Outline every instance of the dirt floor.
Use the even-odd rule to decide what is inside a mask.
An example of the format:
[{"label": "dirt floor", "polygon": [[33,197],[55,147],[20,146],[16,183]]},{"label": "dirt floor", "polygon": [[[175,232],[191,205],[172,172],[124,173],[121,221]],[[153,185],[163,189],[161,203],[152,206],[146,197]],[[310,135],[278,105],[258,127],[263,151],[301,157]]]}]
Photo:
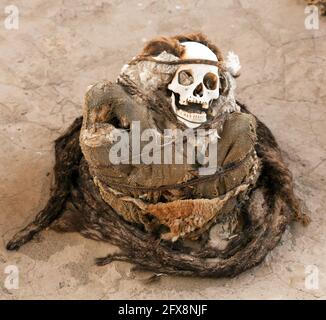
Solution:
[{"label": "dirt floor", "polygon": [[[201,0],[193,1],[177,0],[142,1],[62,0],[28,0],[16,1],[20,13],[19,30],[6,30],[4,8],[15,1],[0,0],[0,269],[0,298],[5,299],[87,299],[287,299],[326,299],[326,222],[324,217],[326,208],[326,91],[326,18],[321,18],[319,30],[305,30],[304,0]],[[201,30],[225,52],[232,50],[239,54],[242,66],[242,74],[238,81],[238,98],[249,106],[275,133],[294,175],[297,194],[304,200],[311,213],[312,223],[307,228],[294,224],[287,230],[281,243],[261,265],[232,279],[206,279],[165,276],[160,282],[148,285],[143,281],[150,273],[131,271],[131,264],[119,262],[103,267],[94,266],[94,258],[116,251],[114,246],[85,239],[77,234],[60,234],[47,230],[17,252],[7,252],[4,247],[7,240],[36,214],[47,201],[53,176],[52,169],[54,163],[53,142],[82,111],[83,96],[88,85],[102,79],[114,80],[123,64],[140,51],[144,42],[158,35],[170,35]],[[19,289],[7,289],[5,268],[9,265],[16,265],[19,271]],[[313,283],[307,273],[312,266],[316,266]]]}]

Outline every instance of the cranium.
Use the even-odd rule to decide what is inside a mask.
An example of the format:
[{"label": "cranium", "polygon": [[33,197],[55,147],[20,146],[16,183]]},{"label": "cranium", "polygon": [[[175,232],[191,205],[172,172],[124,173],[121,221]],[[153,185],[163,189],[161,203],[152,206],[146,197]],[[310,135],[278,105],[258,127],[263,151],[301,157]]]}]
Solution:
[{"label": "cranium", "polygon": [[[178,68],[171,82],[168,86],[168,89],[172,91],[172,107],[177,116],[178,120],[184,123],[190,128],[195,128],[207,121],[208,112],[211,101],[219,97],[219,82],[218,67],[214,65],[204,64],[184,64]],[[185,47],[185,52],[182,57],[182,59],[200,59],[205,60],[218,61],[217,56],[206,46],[197,42],[185,42],[181,44]]]}]

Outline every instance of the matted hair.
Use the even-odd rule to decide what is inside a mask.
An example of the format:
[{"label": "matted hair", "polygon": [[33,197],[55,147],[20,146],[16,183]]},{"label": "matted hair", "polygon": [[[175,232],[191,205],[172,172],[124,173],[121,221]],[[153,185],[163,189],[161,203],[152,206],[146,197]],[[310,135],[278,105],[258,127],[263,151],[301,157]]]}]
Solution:
[{"label": "matted hair", "polygon": [[192,41],[193,42],[197,42],[202,44],[206,46],[214,52],[220,62],[224,60],[221,52],[219,48],[210,41],[208,40],[206,36],[201,33],[193,33],[186,35],[178,35],[170,37],[158,37],[153,39],[146,44],[140,55],[147,56],[156,56],[165,51],[178,57],[181,57],[185,50],[185,46],[182,46],[182,42]]}]

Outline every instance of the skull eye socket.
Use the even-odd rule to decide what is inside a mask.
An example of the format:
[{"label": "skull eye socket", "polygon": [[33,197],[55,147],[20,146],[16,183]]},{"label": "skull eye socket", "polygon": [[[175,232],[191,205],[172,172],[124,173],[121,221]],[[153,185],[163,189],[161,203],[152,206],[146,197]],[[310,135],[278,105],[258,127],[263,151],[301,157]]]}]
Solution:
[{"label": "skull eye socket", "polygon": [[187,86],[191,85],[194,81],[191,71],[192,70],[182,70],[178,75],[178,80],[179,84],[186,86]]},{"label": "skull eye socket", "polygon": [[208,72],[204,77],[203,82],[206,88],[210,90],[215,90],[217,88],[217,84],[218,80],[217,77],[214,73]]}]

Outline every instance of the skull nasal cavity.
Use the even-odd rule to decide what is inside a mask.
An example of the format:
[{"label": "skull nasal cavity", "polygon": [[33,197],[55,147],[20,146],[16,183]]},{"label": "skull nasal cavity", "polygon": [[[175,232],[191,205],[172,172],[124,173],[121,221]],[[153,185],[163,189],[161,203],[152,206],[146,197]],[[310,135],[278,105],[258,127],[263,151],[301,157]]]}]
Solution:
[{"label": "skull nasal cavity", "polygon": [[203,95],[203,85],[200,83],[195,89],[193,93],[194,96],[197,96],[202,97]]}]

